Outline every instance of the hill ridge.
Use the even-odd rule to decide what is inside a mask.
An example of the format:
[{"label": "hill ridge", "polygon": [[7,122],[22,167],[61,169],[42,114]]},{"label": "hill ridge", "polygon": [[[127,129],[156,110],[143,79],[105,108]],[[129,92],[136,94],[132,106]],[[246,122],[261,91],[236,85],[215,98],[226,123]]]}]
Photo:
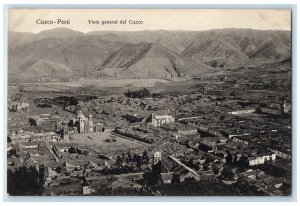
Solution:
[{"label": "hill ridge", "polygon": [[[167,48],[156,43],[149,43],[144,42],[136,44],[130,44],[126,45],[115,52],[108,57],[104,62],[100,70],[110,70],[119,68],[118,72],[123,73],[133,73],[145,77],[150,76],[156,77],[158,76],[152,72],[154,71],[161,74],[164,78],[168,76],[172,78],[175,77],[179,77],[183,75],[196,74],[206,72],[212,68],[206,65],[198,63]],[[128,76],[128,74],[124,76]]]}]

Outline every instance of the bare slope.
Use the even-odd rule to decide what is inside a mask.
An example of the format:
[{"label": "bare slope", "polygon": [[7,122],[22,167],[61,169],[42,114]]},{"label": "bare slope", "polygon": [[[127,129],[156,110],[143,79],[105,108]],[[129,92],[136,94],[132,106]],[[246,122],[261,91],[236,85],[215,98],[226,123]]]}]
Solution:
[{"label": "bare slope", "polygon": [[14,73],[21,71],[26,67],[26,65],[33,61],[41,60],[42,59],[64,65],[75,71],[86,72],[90,71],[94,71],[102,65],[104,60],[112,53],[124,45],[124,43],[118,42],[114,42],[108,41],[99,36],[88,36],[90,37],[67,38],[60,39],[54,38],[49,38],[36,41],[13,48],[9,49],[9,70]]},{"label": "bare slope", "polygon": [[279,61],[290,56],[290,52],[289,50],[291,42],[290,32],[284,31],[261,31],[246,29],[224,29],[220,30],[214,30],[203,32],[198,34],[194,41],[191,41],[190,45],[183,50],[182,54],[190,57],[197,61],[204,62],[214,67],[229,67],[233,65],[240,65],[255,64],[255,58],[266,58],[264,59],[272,58]]},{"label": "bare slope", "polygon": [[21,72],[34,62],[41,60],[50,61],[59,65],[63,65],[80,74],[84,77],[90,76],[101,77],[110,76],[119,77],[142,78],[154,77],[157,78],[173,78],[183,76],[187,74],[196,74],[215,70],[209,67],[225,68],[239,68],[251,66],[251,67],[267,63],[277,62],[291,57],[291,31],[262,31],[247,29],[224,29],[205,31],[147,31],[127,32],[109,31],[93,32],[86,34],[68,29],[54,29],[41,32],[37,34],[31,33],[9,32],[9,76],[11,77]]},{"label": "bare slope", "polygon": [[125,78],[173,78],[187,76],[185,75],[199,74],[210,71],[212,68],[204,64],[198,63],[192,60],[166,48],[160,45],[152,43],[141,43],[137,44],[130,44],[123,47],[117,51],[113,53],[105,60],[101,69],[105,73],[110,76]]},{"label": "bare slope", "polygon": [[248,53],[249,57],[252,58],[274,58],[282,60],[290,57],[291,56],[290,52],[290,47],[280,44],[281,43],[275,40],[269,40],[264,42],[259,45],[254,49]]},{"label": "bare slope", "polygon": [[16,75],[17,79],[29,81],[33,82],[38,81],[66,81],[71,79],[76,73],[76,72],[65,66],[54,62],[43,60],[38,60],[33,62],[32,63],[32,64],[23,69],[21,72]]},{"label": "bare slope", "polygon": [[[87,35],[99,35],[114,41],[122,39],[123,42],[134,43],[144,42],[151,43],[157,43],[178,53],[181,53],[201,62],[204,60],[209,61],[215,59],[225,59],[225,65],[227,62],[231,63],[231,58],[235,58],[235,60],[246,60],[253,57],[247,55],[262,44],[269,41],[274,42],[280,46],[291,48],[291,31],[264,31],[248,29],[227,29],[219,29],[204,31],[167,31],[163,30],[153,31],[123,32],[109,31],[111,32],[97,32],[97,31],[88,33]],[[281,54],[275,57],[278,58],[285,56]],[[268,58],[268,54],[264,54],[264,58]]]}]

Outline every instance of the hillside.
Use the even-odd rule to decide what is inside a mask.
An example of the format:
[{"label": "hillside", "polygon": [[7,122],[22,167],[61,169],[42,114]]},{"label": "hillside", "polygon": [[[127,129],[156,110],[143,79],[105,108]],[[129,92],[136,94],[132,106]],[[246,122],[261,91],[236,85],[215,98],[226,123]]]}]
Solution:
[{"label": "hillside", "polygon": [[18,74],[17,79],[21,80],[32,81],[67,81],[71,79],[76,73],[76,72],[65,66],[57,63],[44,60],[38,60],[33,62]]},{"label": "hillside", "polygon": [[[247,29],[226,29],[222,30],[215,30],[199,33],[198,38],[189,45],[182,53],[182,54],[190,57],[197,61],[202,61],[214,67],[223,67],[246,66],[254,66],[260,63],[253,61],[257,56],[254,54],[262,54],[258,57],[268,59],[269,58],[274,58],[279,61],[290,56],[290,52],[289,49],[291,45],[290,38],[290,33],[285,31],[259,31]],[[271,42],[277,46],[269,47],[268,51],[262,52],[265,48],[261,45],[266,45]],[[277,49],[279,48],[285,48],[283,49]]]},{"label": "hillside", "polygon": [[118,49],[125,44],[121,42],[112,42],[108,41],[101,37],[97,36],[91,36],[89,37],[67,38],[60,39],[50,38],[36,41],[13,48],[9,50],[9,63],[10,71],[16,72],[20,70],[22,71],[28,63],[34,61],[42,59],[61,64],[66,66],[70,68],[75,71],[86,72],[91,71],[95,71],[98,67],[102,65],[104,61],[110,54]]},{"label": "hillside", "polygon": [[36,33],[9,32],[9,76],[17,75],[25,69],[33,62],[40,60],[44,60],[63,65],[80,74],[84,77],[90,76],[101,77],[111,76],[118,77],[143,78],[147,77],[164,78],[173,78],[183,76],[186,74],[200,74],[204,72],[209,72],[222,69],[232,69],[244,67],[253,67],[269,63],[282,61],[291,57],[291,32],[287,31],[263,31],[247,29],[223,29],[204,31],[167,31],[163,30],[153,31],[120,32],[118,31],[100,31],[90,32],[86,34],[68,29],[59,28]]},{"label": "hillside", "polygon": [[105,74],[109,76],[113,76],[117,77],[128,78],[133,76],[136,78],[170,78],[181,77],[185,76],[189,74],[199,74],[213,70],[209,66],[195,62],[188,58],[170,50],[158,44],[150,43],[140,43],[138,44],[130,44],[123,47],[108,57],[103,64],[101,68]]},{"label": "hillside", "polygon": [[[265,42],[270,41],[276,41],[280,45],[290,47],[291,45],[291,33],[288,31],[264,31],[248,29],[214,29],[216,30],[200,31],[167,31],[163,30],[151,31],[123,32],[116,32],[112,31],[104,32],[105,31],[98,32],[96,31],[87,33],[87,35],[94,35],[105,36],[108,40],[114,41],[122,39],[122,41],[129,43],[137,43],[142,42],[153,43],[157,43],[170,49],[178,53],[186,52],[187,49],[196,48],[200,48],[201,45],[205,45],[209,42],[216,42],[208,46],[216,47],[217,43],[221,43],[221,47],[223,47],[223,52],[227,49],[232,50],[236,53],[243,53],[237,56],[243,56],[252,51]],[[215,58],[220,56],[220,53],[213,50],[216,54],[211,54],[206,52],[202,52],[201,58],[207,57],[211,57]],[[212,48],[207,48],[208,52]],[[197,53],[195,49],[193,54]],[[202,47],[201,49],[207,49]]]},{"label": "hillside", "polygon": [[258,47],[254,49],[248,53],[249,57],[252,58],[274,58],[282,60],[290,57],[291,56],[290,52],[290,47],[280,44],[281,43],[275,40],[269,40],[265,42],[264,42],[257,46]]}]

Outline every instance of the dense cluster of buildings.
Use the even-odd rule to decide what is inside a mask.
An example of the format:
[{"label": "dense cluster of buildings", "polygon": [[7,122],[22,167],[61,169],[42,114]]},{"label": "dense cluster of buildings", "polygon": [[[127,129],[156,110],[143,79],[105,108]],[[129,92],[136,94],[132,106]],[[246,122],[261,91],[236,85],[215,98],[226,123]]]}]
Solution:
[{"label": "dense cluster of buildings", "polygon": [[[45,113],[26,115],[28,122],[24,130],[11,129],[8,134],[9,144],[9,167],[13,170],[17,170],[21,165],[34,166],[41,174],[46,195],[56,190],[59,195],[61,185],[70,184],[79,190],[72,189],[69,194],[80,194],[84,195],[97,194],[100,188],[105,188],[110,191],[126,187],[139,192],[144,189],[151,191],[154,185],[167,185],[208,181],[216,182],[223,185],[230,185],[248,194],[279,195],[289,194],[291,175],[291,133],[290,124],[291,104],[287,102],[286,98],[271,97],[237,97],[235,93],[241,88],[260,88],[258,84],[247,81],[237,80],[224,76],[221,82],[207,82],[197,85],[199,91],[192,94],[164,95],[158,98],[145,98],[137,99],[119,95],[105,96],[85,101],[79,101],[78,105],[65,106],[61,109],[58,105],[46,111],[56,111],[50,114]],[[77,144],[72,144],[72,137],[79,134],[83,138],[89,138],[89,142],[103,134],[107,134],[101,146],[107,144],[114,148],[118,143],[121,149],[115,153],[110,153]],[[9,111],[16,115],[21,111],[26,114],[26,108],[30,106],[22,102],[9,105]],[[141,144],[140,148],[129,149],[120,141],[116,137],[125,139],[131,142]],[[263,82],[262,89],[272,83]],[[114,180],[107,178],[112,177],[117,178],[125,177],[123,179]],[[97,133],[92,138],[90,133]],[[223,94],[226,89],[231,91]]]}]

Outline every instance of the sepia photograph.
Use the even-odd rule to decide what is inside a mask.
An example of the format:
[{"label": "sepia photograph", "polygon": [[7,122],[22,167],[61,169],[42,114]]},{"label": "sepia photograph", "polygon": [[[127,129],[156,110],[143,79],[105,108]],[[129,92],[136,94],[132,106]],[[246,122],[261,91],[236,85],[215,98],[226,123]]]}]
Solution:
[{"label": "sepia photograph", "polygon": [[7,191],[9,196],[250,196],[292,196],[292,98],[291,94],[292,76],[292,9],[94,9],[34,9],[14,8],[8,10],[7,127],[6,169]]}]

